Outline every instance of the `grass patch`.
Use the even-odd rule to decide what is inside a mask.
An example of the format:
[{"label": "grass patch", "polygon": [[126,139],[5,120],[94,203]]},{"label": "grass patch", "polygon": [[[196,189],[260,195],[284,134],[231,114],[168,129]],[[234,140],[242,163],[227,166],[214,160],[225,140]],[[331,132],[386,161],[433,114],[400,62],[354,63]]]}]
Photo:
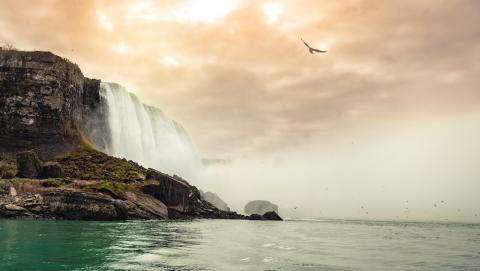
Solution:
[{"label": "grass patch", "polygon": [[82,146],[86,151],[93,152],[97,152],[97,151],[93,146],[90,141],[83,136],[82,137],[81,142]]}]

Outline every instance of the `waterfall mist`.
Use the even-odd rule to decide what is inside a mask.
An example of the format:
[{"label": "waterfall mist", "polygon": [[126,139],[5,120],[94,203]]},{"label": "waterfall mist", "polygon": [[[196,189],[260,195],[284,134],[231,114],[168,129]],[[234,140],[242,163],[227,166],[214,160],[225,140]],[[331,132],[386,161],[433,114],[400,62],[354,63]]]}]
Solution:
[{"label": "waterfall mist", "polygon": [[248,201],[260,199],[267,200],[279,205],[279,212],[283,217],[320,219],[325,218],[415,220],[457,221],[480,222],[480,198],[478,197],[480,172],[478,165],[480,158],[480,130],[479,125],[480,113],[449,118],[436,118],[398,122],[393,129],[375,128],[350,131],[343,137],[330,140],[315,138],[296,148],[286,148],[263,155],[233,160],[227,163],[208,166],[205,171],[206,175],[202,184],[205,189],[214,191],[228,203],[230,208],[241,212]]},{"label": "waterfall mist", "polygon": [[242,212],[246,202],[253,200],[268,200],[278,205],[281,216],[300,218],[335,218],[480,221],[479,201],[476,194],[480,187],[478,180],[480,174],[477,163],[480,151],[478,120],[480,116],[477,112],[450,117],[435,117],[400,121],[391,126],[367,129],[363,126],[346,132],[344,137],[327,140],[323,138],[313,138],[293,148],[280,148],[273,152],[229,160],[215,159],[203,165],[188,135],[182,126],[167,117],[160,109],[141,103],[137,97],[118,84],[102,83],[101,92],[107,132],[96,134],[106,140],[102,150],[111,155],[135,161],[146,167],[151,167],[172,175],[176,174],[205,191],[215,192],[235,211]]},{"label": "waterfall mist", "polygon": [[108,140],[103,149],[109,155],[134,161],[146,167],[150,167],[172,175],[177,175],[190,181],[195,181],[197,173],[201,165],[200,160],[197,156],[195,149],[186,131],[180,124],[169,118],[158,108],[141,103],[139,99],[119,84],[101,82],[100,94],[107,108],[106,113],[108,131],[109,135],[104,135]]}]

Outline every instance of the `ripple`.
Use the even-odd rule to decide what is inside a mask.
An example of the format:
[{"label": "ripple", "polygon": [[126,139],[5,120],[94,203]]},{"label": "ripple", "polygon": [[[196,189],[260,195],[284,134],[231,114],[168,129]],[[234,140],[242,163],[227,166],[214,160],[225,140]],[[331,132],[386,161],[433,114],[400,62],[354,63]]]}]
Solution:
[{"label": "ripple", "polygon": [[285,246],[279,245],[281,246],[276,247],[282,250],[295,250],[296,248],[297,247]]},{"label": "ripple", "polygon": [[276,243],[265,243],[267,244],[263,244],[262,247],[267,248],[273,247],[276,246]]},{"label": "ripple", "polygon": [[273,262],[274,258],[273,260],[273,257],[266,257],[261,261],[266,262]]}]

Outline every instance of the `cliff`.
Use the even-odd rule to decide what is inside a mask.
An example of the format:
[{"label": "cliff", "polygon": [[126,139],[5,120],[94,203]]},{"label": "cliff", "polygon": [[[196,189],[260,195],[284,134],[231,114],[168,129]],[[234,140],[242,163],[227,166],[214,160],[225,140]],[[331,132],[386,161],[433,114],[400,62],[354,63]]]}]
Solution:
[{"label": "cliff", "polygon": [[10,50],[0,50],[0,157],[12,160],[17,152],[25,150],[34,150],[43,158],[48,159],[64,153],[77,147],[82,140],[81,127],[84,122],[86,110],[95,106],[99,101],[98,89],[100,81],[84,77],[78,66],[65,59],[48,52],[29,52]]}]

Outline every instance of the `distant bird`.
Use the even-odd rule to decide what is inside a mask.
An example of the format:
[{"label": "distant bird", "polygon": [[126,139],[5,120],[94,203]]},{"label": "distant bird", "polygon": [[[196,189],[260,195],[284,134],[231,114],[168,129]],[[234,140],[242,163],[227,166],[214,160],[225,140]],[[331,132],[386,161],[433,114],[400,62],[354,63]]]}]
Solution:
[{"label": "distant bird", "polygon": [[437,204],[434,204],[434,207],[437,207]]},{"label": "distant bird", "polygon": [[298,207],[294,207],[295,211],[297,208]]},{"label": "distant bird", "polygon": [[312,54],[317,53],[327,53],[327,51],[320,50],[315,48],[313,48],[304,41],[302,37],[301,39],[302,41],[305,45],[306,46],[309,48],[309,52]]}]

